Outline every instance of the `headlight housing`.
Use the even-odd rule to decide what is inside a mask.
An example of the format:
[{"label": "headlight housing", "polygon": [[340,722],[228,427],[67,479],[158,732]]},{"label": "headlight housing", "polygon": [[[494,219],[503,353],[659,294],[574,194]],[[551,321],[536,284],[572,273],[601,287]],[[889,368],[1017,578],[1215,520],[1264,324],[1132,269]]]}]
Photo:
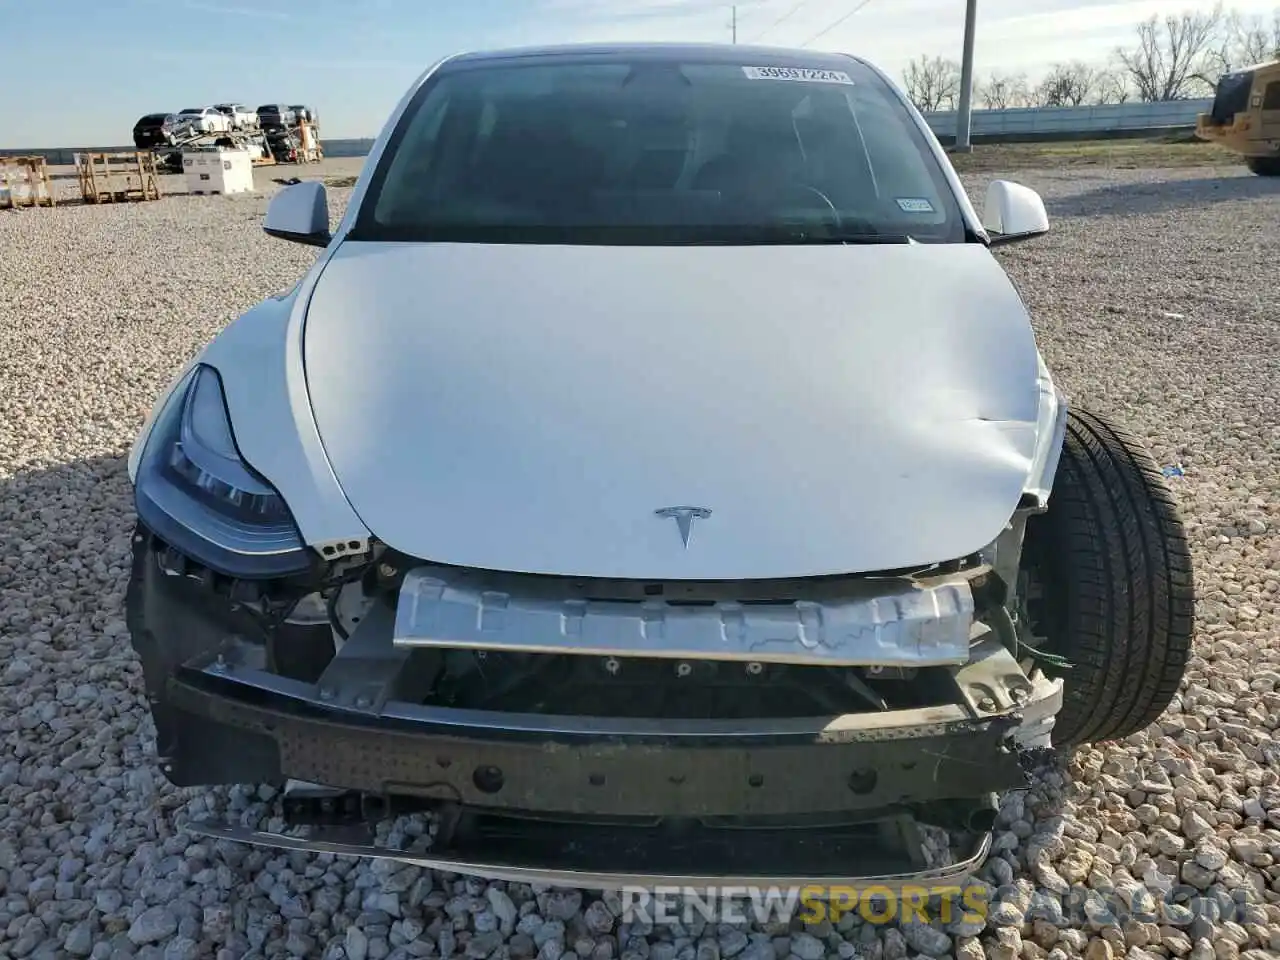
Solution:
[{"label": "headlight housing", "polygon": [[243,460],[236,445],[221,380],[215,368],[197,363],[177,387],[155,423],[139,462],[134,492],[138,518],[162,540],[216,572],[242,579],[264,579],[305,573],[313,562],[289,509],[278,492]]}]

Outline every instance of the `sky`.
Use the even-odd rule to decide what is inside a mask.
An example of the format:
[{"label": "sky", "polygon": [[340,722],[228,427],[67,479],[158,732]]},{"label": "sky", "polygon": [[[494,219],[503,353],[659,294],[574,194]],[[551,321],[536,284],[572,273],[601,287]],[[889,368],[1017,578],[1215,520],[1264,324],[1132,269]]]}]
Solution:
[{"label": "sky", "polygon": [[[0,58],[0,148],[122,145],[130,142],[133,123],[143,114],[232,101],[253,107],[268,102],[305,103],[319,111],[323,138],[375,137],[406,88],[437,58],[463,50],[581,41],[730,41],[732,3],[725,0],[107,0],[0,0],[0,35],[7,37]],[[965,0],[755,0],[737,0],[738,42],[838,50],[863,55],[899,78],[906,63],[920,54],[960,57]],[[1135,24],[1152,15],[1213,8],[1213,0],[978,0],[976,73],[1025,71],[1034,79],[1050,62],[1073,59],[1104,61],[1117,45],[1131,42]],[[1227,7],[1270,18],[1280,0],[1227,0]]]}]

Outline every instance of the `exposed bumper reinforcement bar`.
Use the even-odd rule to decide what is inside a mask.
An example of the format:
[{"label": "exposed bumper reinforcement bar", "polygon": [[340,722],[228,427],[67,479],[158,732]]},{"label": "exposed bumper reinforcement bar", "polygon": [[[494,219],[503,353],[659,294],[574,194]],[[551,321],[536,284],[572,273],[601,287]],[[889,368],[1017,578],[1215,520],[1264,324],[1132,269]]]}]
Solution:
[{"label": "exposed bumper reinforcement bar", "polygon": [[716,875],[688,873],[665,875],[659,874],[537,867],[513,861],[489,860],[482,862],[446,855],[405,852],[369,845],[332,842],[195,822],[186,827],[192,834],[262,846],[354,857],[380,859],[446,872],[509,882],[537,883],[590,890],[616,890],[625,887],[674,887],[698,889],[744,887],[795,889],[802,887],[850,888],[860,892],[875,889],[875,893],[900,895],[903,888],[924,886],[936,889],[957,886],[982,865],[990,852],[991,836],[987,832],[977,837],[970,853],[956,863],[909,872],[878,875],[853,875],[801,876],[786,874]]},{"label": "exposed bumper reinforcement bar", "polygon": [[810,599],[762,603],[719,597],[696,605],[651,596],[638,602],[570,598],[554,593],[509,592],[469,571],[443,573],[433,568],[417,568],[406,573],[399,595],[392,640],[397,647],[457,647],[515,652],[794,663],[806,665],[919,667],[963,664],[967,660],[975,607],[969,580],[983,574],[979,569],[923,582],[889,578],[831,585],[826,596],[812,590]]}]

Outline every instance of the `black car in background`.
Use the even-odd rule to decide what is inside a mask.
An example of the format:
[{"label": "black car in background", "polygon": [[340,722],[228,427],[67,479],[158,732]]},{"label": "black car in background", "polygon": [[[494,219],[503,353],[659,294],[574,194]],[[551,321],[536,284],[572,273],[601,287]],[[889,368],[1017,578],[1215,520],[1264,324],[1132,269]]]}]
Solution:
[{"label": "black car in background", "polygon": [[139,149],[149,149],[159,146],[166,146],[172,144],[171,129],[173,118],[172,114],[166,113],[155,113],[142,116],[135,124],[133,130],[133,138],[135,146]]},{"label": "black car in background", "polygon": [[295,125],[297,118],[292,108],[283,104],[266,104],[258,107],[257,112],[260,126],[263,130],[286,129]]}]

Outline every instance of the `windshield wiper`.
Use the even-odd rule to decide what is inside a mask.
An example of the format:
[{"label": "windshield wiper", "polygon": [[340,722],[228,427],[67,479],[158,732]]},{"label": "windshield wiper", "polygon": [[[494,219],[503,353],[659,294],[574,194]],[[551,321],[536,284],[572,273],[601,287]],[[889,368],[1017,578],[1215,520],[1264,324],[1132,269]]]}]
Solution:
[{"label": "windshield wiper", "polygon": [[829,230],[821,233],[813,234],[802,233],[792,242],[797,243],[858,245],[863,244],[907,244],[914,241],[908,234],[890,234],[860,230]]},{"label": "windshield wiper", "polygon": [[798,225],[779,225],[750,230],[734,231],[732,235],[705,241],[709,243],[779,245],[849,245],[904,244],[915,242],[908,234],[884,233],[863,227],[839,227],[824,225],[811,228]]}]

